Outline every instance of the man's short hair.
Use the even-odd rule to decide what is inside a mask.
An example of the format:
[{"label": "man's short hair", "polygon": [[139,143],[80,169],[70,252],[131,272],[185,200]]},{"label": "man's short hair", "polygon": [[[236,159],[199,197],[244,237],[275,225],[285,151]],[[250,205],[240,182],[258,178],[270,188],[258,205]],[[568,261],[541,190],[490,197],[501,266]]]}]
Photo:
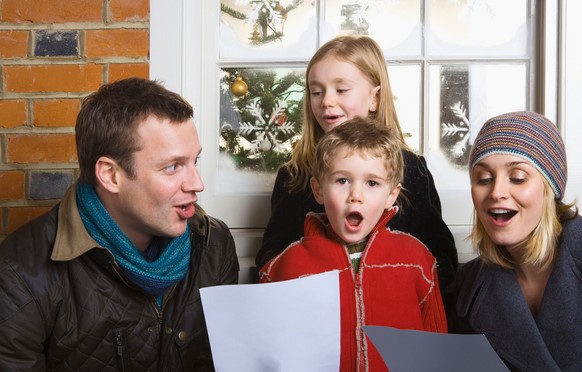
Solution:
[{"label": "man's short hair", "polygon": [[76,123],[76,141],[81,180],[96,187],[95,166],[98,159],[103,156],[107,156],[116,161],[130,177],[135,177],[133,153],[139,150],[139,144],[137,136],[138,125],[147,118],[152,115],[162,119],[168,119],[173,123],[182,123],[193,117],[193,107],[179,95],[166,89],[158,82],[140,78],[128,78],[109,84],[104,85],[84,99]]}]

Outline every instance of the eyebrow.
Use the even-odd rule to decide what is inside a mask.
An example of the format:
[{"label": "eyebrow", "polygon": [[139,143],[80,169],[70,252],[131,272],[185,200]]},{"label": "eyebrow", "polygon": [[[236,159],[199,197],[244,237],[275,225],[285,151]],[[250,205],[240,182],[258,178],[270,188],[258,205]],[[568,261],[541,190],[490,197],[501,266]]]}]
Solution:
[{"label": "eyebrow", "polygon": [[[522,164],[527,164],[525,165],[533,166],[534,165],[530,162],[526,160],[518,160],[514,161],[511,161],[503,164],[504,167],[507,168]],[[483,161],[479,161],[472,167],[474,168],[478,166],[489,169],[492,167]]]},{"label": "eyebrow", "polygon": [[[174,161],[184,161],[188,159],[190,157],[186,156],[169,154],[171,155],[160,159],[159,163],[162,164],[168,163]],[[200,148],[195,154],[195,159],[199,158],[202,151],[202,147],[200,147]]]},{"label": "eyebrow", "polygon": [[[333,84],[334,83],[352,83],[356,80],[350,79],[348,79],[344,77],[339,77],[332,79]],[[308,85],[310,86],[313,85],[322,85],[320,86],[326,85],[321,82],[317,80],[312,80],[314,79],[310,80]]]}]

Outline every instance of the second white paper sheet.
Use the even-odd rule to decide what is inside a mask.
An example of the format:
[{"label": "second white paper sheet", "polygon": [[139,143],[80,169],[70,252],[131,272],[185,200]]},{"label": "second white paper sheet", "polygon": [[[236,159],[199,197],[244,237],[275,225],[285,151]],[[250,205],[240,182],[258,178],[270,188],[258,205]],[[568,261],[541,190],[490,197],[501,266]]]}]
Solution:
[{"label": "second white paper sheet", "polygon": [[259,284],[230,285],[202,288],[200,292],[216,371],[221,372],[270,371],[334,372],[339,370],[340,350],[340,322],[339,271],[333,271],[298,279],[280,282]]}]

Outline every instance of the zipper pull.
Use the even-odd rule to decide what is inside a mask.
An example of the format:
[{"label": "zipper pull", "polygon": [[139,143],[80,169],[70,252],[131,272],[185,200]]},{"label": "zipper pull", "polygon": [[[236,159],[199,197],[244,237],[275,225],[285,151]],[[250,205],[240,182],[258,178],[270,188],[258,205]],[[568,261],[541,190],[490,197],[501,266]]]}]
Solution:
[{"label": "zipper pull", "polygon": [[121,333],[118,329],[117,332],[116,337],[117,351],[117,355],[121,357],[123,354],[122,340],[120,339],[122,338]]},{"label": "zipper pull", "polygon": [[358,291],[359,290],[361,286],[360,275],[359,273],[355,273],[355,287]]}]

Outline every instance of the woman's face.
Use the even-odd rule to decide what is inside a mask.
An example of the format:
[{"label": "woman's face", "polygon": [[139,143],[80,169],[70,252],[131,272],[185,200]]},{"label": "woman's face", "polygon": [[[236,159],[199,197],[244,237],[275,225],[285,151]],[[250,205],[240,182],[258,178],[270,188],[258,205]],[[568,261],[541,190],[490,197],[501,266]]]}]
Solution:
[{"label": "woman's face", "polygon": [[369,79],[364,75],[360,69],[351,63],[340,60],[333,56],[328,56],[313,64],[307,77],[310,94],[310,101],[313,114],[323,131],[327,132],[344,122],[357,116],[362,117],[367,117],[369,113],[377,110],[379,86],[373,86]]},{"label": "woman's face", "polygon": [[544,193],[545,187],[541,173],[527,160],[513,155],[495,154],[487,157],[476,164],[471,172],[471,192],[474,206],[478,217],[492,241],[496,244],[510,248],[524,241],[537,226],[542,216],[544,208]]}]

